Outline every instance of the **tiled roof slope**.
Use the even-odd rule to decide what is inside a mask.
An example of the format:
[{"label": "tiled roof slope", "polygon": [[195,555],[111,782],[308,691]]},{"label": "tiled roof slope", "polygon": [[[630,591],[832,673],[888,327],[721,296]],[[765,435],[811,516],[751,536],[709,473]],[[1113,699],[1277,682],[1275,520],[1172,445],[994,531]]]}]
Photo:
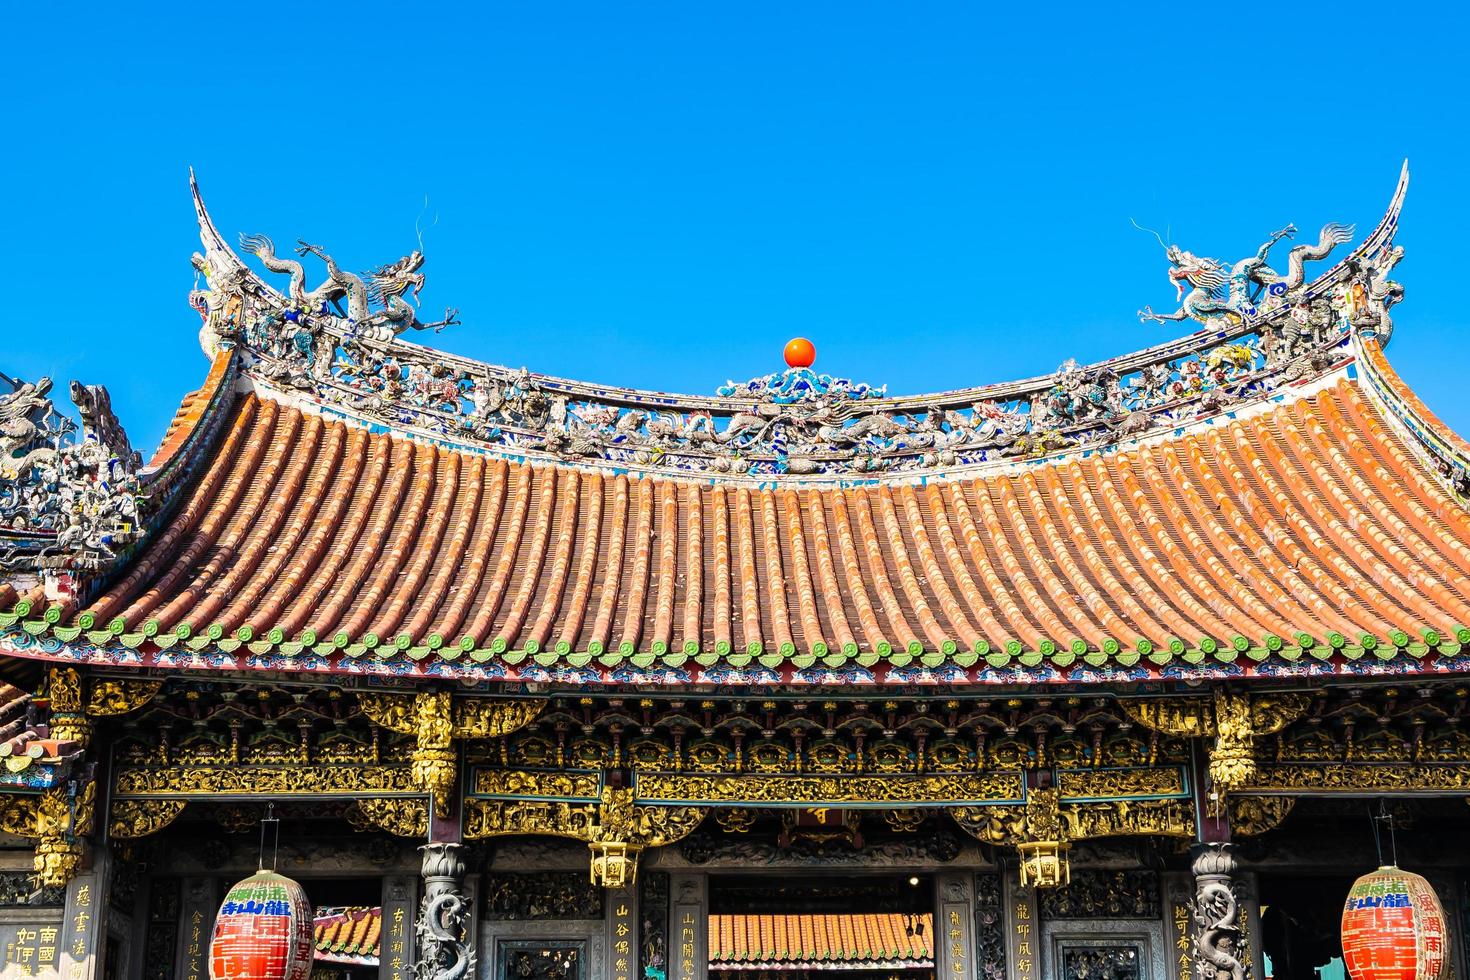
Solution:
[{"label": "tiled roof slope", "polygon": [[932,932],[932,916],[925,914],[916,917],[918,928],[903,914],[841,914],[735,915],[711,915],[709,926],[710,960],[713,969],[745,965],[779,966],[786,968],[839,968],[932,966],[932,954],[928,940]]},{"label": "tiled roof slope", "polygon": [[1136,679],[1165,667],[1299,662],[1321,672],[1398,660],[1402,669],[1465,669],[1456,658],[1470,623],[1470,516],[1426,470],[1348,368],[1307,389],[1159,438],[994,469],[973,478],[826,488],[732,486],[509,461],[347,425],[253,393],[239,398],[213,456],[150,545],[88,609],[26,626],[87,656],[86,640],[145,664],[239,667],[240,661],[194,654],[264,657],[242,665],[391,672],[476,670],[484,678],[533,676],[527,670],[573,669],[621,680],[618,670],[673,670],[672,680],[692,679],[698,667],[775,672],[850,668],[889,680],[915,679],[891,671],[947,668],[953,681],[993,668],[1064,680],[1068,669],[1125,670]]}]

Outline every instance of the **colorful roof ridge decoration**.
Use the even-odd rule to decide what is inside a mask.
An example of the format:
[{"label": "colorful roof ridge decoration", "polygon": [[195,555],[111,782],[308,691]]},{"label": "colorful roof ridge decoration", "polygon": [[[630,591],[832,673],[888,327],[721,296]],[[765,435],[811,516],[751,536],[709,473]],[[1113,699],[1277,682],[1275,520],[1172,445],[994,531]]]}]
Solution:
[{"label": "colorful roof ridge decoration", "polygon": [[34,723],[33,697],[8,683],[0,682],[0,791],[40,791],[60,784],[70,771],[71,765],[81,752],[81,746],[73,741],[51,737],[48,725]]},{"label": "colorful roof ridge decoration", "polygon": [[[1403,252],[1393,242],[1408,170],[1385,217],[1365,241],[1312,283],[1303,268],[1343,243],[1339,226],[1292,250],[1286,277],[1244,260],[1227,292],[1186,302],[1211,329],[1097,366],[1064,365],[1056,377],[914,399],[888,398],[797,364],[738,398],[694,398],[581,385],[429,352],[396,338],[419,323],[397,303],[423,280],[417,253],[380,270],[372,287],[336,269],[310,294],[300,264],[279,259],[266,239],[247,239],[269,269],[292,273],[286,294],[265,283],[223,242],[195,191],[209,288],[193,294],[214,359],[207,386],[185,402],[155,463],[141,472],[148,539],[113,573],[44,597],[28,586],[0,617],[0,645],[17,655],[171,669],[266,669],[503,681],[801,684],[1108,683],[1174,678],[1444,672],[1470,670],[1470,518],[1463,506],[1470,450],[1415,400],[1381,355],[1401,288],[1384,277]],[[1172,249],[1173,276],[1210,284],[1209,261]],[[166,507],[149,495],[162,466],[172,474]],[[596,418],[595,454],[570,450]]]},{"label": "colorful roof ridge decoration", "polygon": [[731,914],[709,916],[709,951],[711,971],[759,967],[782,969],[905,969],[932,968],[934,964],[930,941],[933,927],[931,914],[906,915],[897,913],[875,914]]},{"label": "colorful roof ridge decoration", "polygon": [[377,966],[379,962],[381,930],[381,907],[363,908],[348,907],[339,909],[318,909],[314,918],[314,959],[319,962],[346,965]]}]

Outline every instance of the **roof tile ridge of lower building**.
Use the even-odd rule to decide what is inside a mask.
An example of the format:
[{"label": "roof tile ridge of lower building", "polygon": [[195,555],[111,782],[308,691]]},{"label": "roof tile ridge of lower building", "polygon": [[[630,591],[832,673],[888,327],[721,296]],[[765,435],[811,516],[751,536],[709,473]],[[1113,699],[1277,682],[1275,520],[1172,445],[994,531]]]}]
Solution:
[{"label": "roof tile ridge of lower building", "polygon": [[589,473],[583,482],[582,492],[587,496],[586,507],[580,507],[582,544],[571,595],[566,601],[569,605],[567,614],[550,627],[560,631],[560,637],[555,645],[565,644],[568,650],[582,649],[580,642],[591,605],[606,511],[605,482],[601,473]]}]

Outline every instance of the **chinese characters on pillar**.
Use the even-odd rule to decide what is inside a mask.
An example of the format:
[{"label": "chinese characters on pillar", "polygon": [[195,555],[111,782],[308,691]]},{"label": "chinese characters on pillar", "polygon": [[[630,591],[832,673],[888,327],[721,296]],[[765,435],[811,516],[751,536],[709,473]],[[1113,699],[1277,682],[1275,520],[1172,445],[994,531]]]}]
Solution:
[{"label": "chinese characters on pillar", "polygon": [[1177,980],[1193,980],[1192,943],[1192,924],[1189,904],[1177,900],[1173,905],[1171,912],[1174,935],[1174,944],[1176,951]]},{"label": "chinese characters on pillar", "polygon": [[1014,912],[1015,920],[1014,927],[1015,931],[1016,953],[1015,962],[1016,980],[1034,980],[1034,960],[1033,945],[1036,938],[1033,933],[1034,922],[1033,906],[1027,893],[1016,900]]},{"label": "chinese characters on pillar", "polygon": [[610,896],[611,902],[610,930],[611,934],[611,980],[635,980],[637,959],[634,946],[635,936],[635,915],[628,889],[619,889]]},{"label": "chinese characters on pillar", "polygon": [[388,955],[386,959],[388,966],[390,980],[406,980],[407,961],[406,952],[406,927],[407,913],[404,905],[397,905],[392,909],[388,929]]},{"label": "chinese characters on pillar", "polygon": [[951,973],[959,979],[967,976],[969,953],[965,943],[964,923],[960,908],[949,907],[946,917],[947,936],[950,948]]},{"label": "chinese characters on pillar", "polygon": [[678,980],[697,980],[698,973],[697,948],[696,942],[698,930],[697,914],[692,908],[682,908],[679,914]]}]

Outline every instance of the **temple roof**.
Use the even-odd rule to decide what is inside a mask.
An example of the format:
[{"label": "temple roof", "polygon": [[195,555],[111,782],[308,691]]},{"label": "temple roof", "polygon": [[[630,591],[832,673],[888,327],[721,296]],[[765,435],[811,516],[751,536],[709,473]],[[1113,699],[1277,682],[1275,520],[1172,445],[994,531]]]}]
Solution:
[{"label": "temple roof", "polygon": [[[1384,276],[1403,251],[1391,242],[1405,185],[1401,180],[1388,214],[1348,257],[1309,283],[1302,269],[1351,233],[1330,224],[1317,245],[1293,248],[1290,276],[1252,272],[1271,287],[1232,314],[1190,307],[1208,328],[1183,340],[1044,380],[904,400],[797,365],[704,401],[580,385],[426,353],[396,338],[398,307],[372,314],[351,283],[275,292],[223,242],[196,193],[210,289],[195,295],[214,360],[206,384],[183,404],[163,446],[138,476],[147,533],[108,573],[66,589],[0,585],[0,641],[16,653],[163,668],[271,669],[508,681],[807,684],[1114,682],[1169,678],[1458,671],[1470,667],[1470,518],[1464,506],[1470,447],[1438,422],[1393,373],[1381,351],[1401,289]],[[420,279],[418,253],[375,273],[374,288],[392,297]],[[270,269],[286,266],[266,239],[245,238]],[[340,321],[327,310],[344,295],[358,318]],[[646,404],[657,397],[668,411],[662,429]]]},{"label": "temple roof", "polygon": [[717,971],[756,967],[811,970],[898,969],[933,967],[933,956],[928,940],[932,932],[932,917],[928,913],[914,916],[892,913],[874,914],[720,914],[709,916],[710,969]]}]

